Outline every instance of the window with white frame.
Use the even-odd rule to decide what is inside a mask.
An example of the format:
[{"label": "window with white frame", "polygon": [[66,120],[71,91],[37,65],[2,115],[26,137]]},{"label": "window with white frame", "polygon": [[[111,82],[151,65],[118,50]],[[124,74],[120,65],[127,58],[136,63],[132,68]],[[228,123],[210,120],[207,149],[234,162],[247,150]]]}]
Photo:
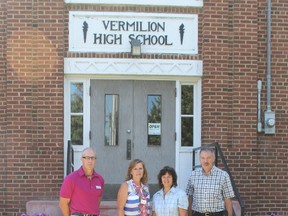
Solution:
[{"label": "window with white frame", "polygon": [[84,96],[83,92],[84,88],[83,82],[70,82],[70,134],[71,138],[70,138],[72,145],[83,145],[83,129],[84,117],[83,112],[84,102],[83,98]]},{"label": "window with white frame", "polygon": [[67,141],[70,141],[75,151],[81,151],[85,148],[90,146],[90,115],[89,117],[90,109],[90,79],[68,78],[66,76],[64,83],[64,89],[65,87],[64,96],[64,136],[65,144],[67,144]]},{"label": "window with white frame", "polygon": [[184,147],[190,147],[194,146],[193,140],[194,134],[193,135],[194,125],[194,86],[192,85],[182,85],[181,88],[181,146]]}]

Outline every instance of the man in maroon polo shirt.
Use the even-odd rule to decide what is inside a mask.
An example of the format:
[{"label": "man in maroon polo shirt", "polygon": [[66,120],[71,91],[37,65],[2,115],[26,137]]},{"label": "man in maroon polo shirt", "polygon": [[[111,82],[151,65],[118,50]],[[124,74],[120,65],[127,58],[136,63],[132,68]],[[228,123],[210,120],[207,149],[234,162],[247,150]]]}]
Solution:
[{"label": "man in maroon polo shirt", "polygon": [[77,170],[66,176],[61,187],[60,193],[60,197],[59,206],[62,212],[63,216],[77,215],[81,215],[96,216],[100,214],[99,208],[103,193],[104,187],[104,181],[103,177],[94,170],[96,162],[96,152],[91,148],[87,148],[83,150],[81,158],[82,166]]}]

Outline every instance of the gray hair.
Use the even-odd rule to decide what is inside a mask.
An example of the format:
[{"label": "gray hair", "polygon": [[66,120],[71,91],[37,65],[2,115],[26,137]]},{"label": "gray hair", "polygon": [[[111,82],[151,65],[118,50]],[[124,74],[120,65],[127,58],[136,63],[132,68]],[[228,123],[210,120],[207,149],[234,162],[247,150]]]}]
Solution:
[{"label": "gray hair", "polygon": [[88,150],[92,150],[96,158],[96,153],[95,149],[91,148],[93,147],[88,147],[83,150],[81,155],[82,157],[86,155],[83,154]]},{"label": "gray hair", "polygon": [[202,151],[206,152],[210,152],[214,158],[215,156],[215,152],[214,148],[209,147],[205,146],[203,147],[202,147],[199,154],[201,155],[201,152],[204,152]]}]

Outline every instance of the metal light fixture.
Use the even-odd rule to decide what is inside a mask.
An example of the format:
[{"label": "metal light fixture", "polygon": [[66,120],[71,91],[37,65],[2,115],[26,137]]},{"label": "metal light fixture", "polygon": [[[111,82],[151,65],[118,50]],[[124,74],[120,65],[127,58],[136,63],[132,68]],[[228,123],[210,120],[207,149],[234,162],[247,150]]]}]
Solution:
[{"label": "metal light fixture", "polygon": [[131,55],[134,56],[140,56],[141,54],[141,44],[140,40],[136,39],[131,39]]}]

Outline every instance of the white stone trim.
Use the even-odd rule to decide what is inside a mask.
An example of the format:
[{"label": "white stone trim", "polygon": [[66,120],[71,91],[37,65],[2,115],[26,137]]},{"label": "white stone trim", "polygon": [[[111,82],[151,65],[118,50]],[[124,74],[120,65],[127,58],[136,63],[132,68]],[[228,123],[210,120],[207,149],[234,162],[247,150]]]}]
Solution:
[{"label": "white stone trim", "polygon": [[203,7],[203,0],[136,0],[138,1],[132,0],[121,0],[123,1],[115,0],[63,0],[66,2],[64,3],[81,4],[106,4],[129,5],[149,5],[147,6],[153,5],[166,6],[170,6],[197,7]]},{"label": "white stone trim", "polygon": [[201,77],[203,73],[203,66],[201,60],[168,60],[146,59],[125,59],[91,58],[64,58],[64,71],[65,75],[85,75],[95,75],[99,74],[112,75],[147,75],[170,76],[192,76]]}]

